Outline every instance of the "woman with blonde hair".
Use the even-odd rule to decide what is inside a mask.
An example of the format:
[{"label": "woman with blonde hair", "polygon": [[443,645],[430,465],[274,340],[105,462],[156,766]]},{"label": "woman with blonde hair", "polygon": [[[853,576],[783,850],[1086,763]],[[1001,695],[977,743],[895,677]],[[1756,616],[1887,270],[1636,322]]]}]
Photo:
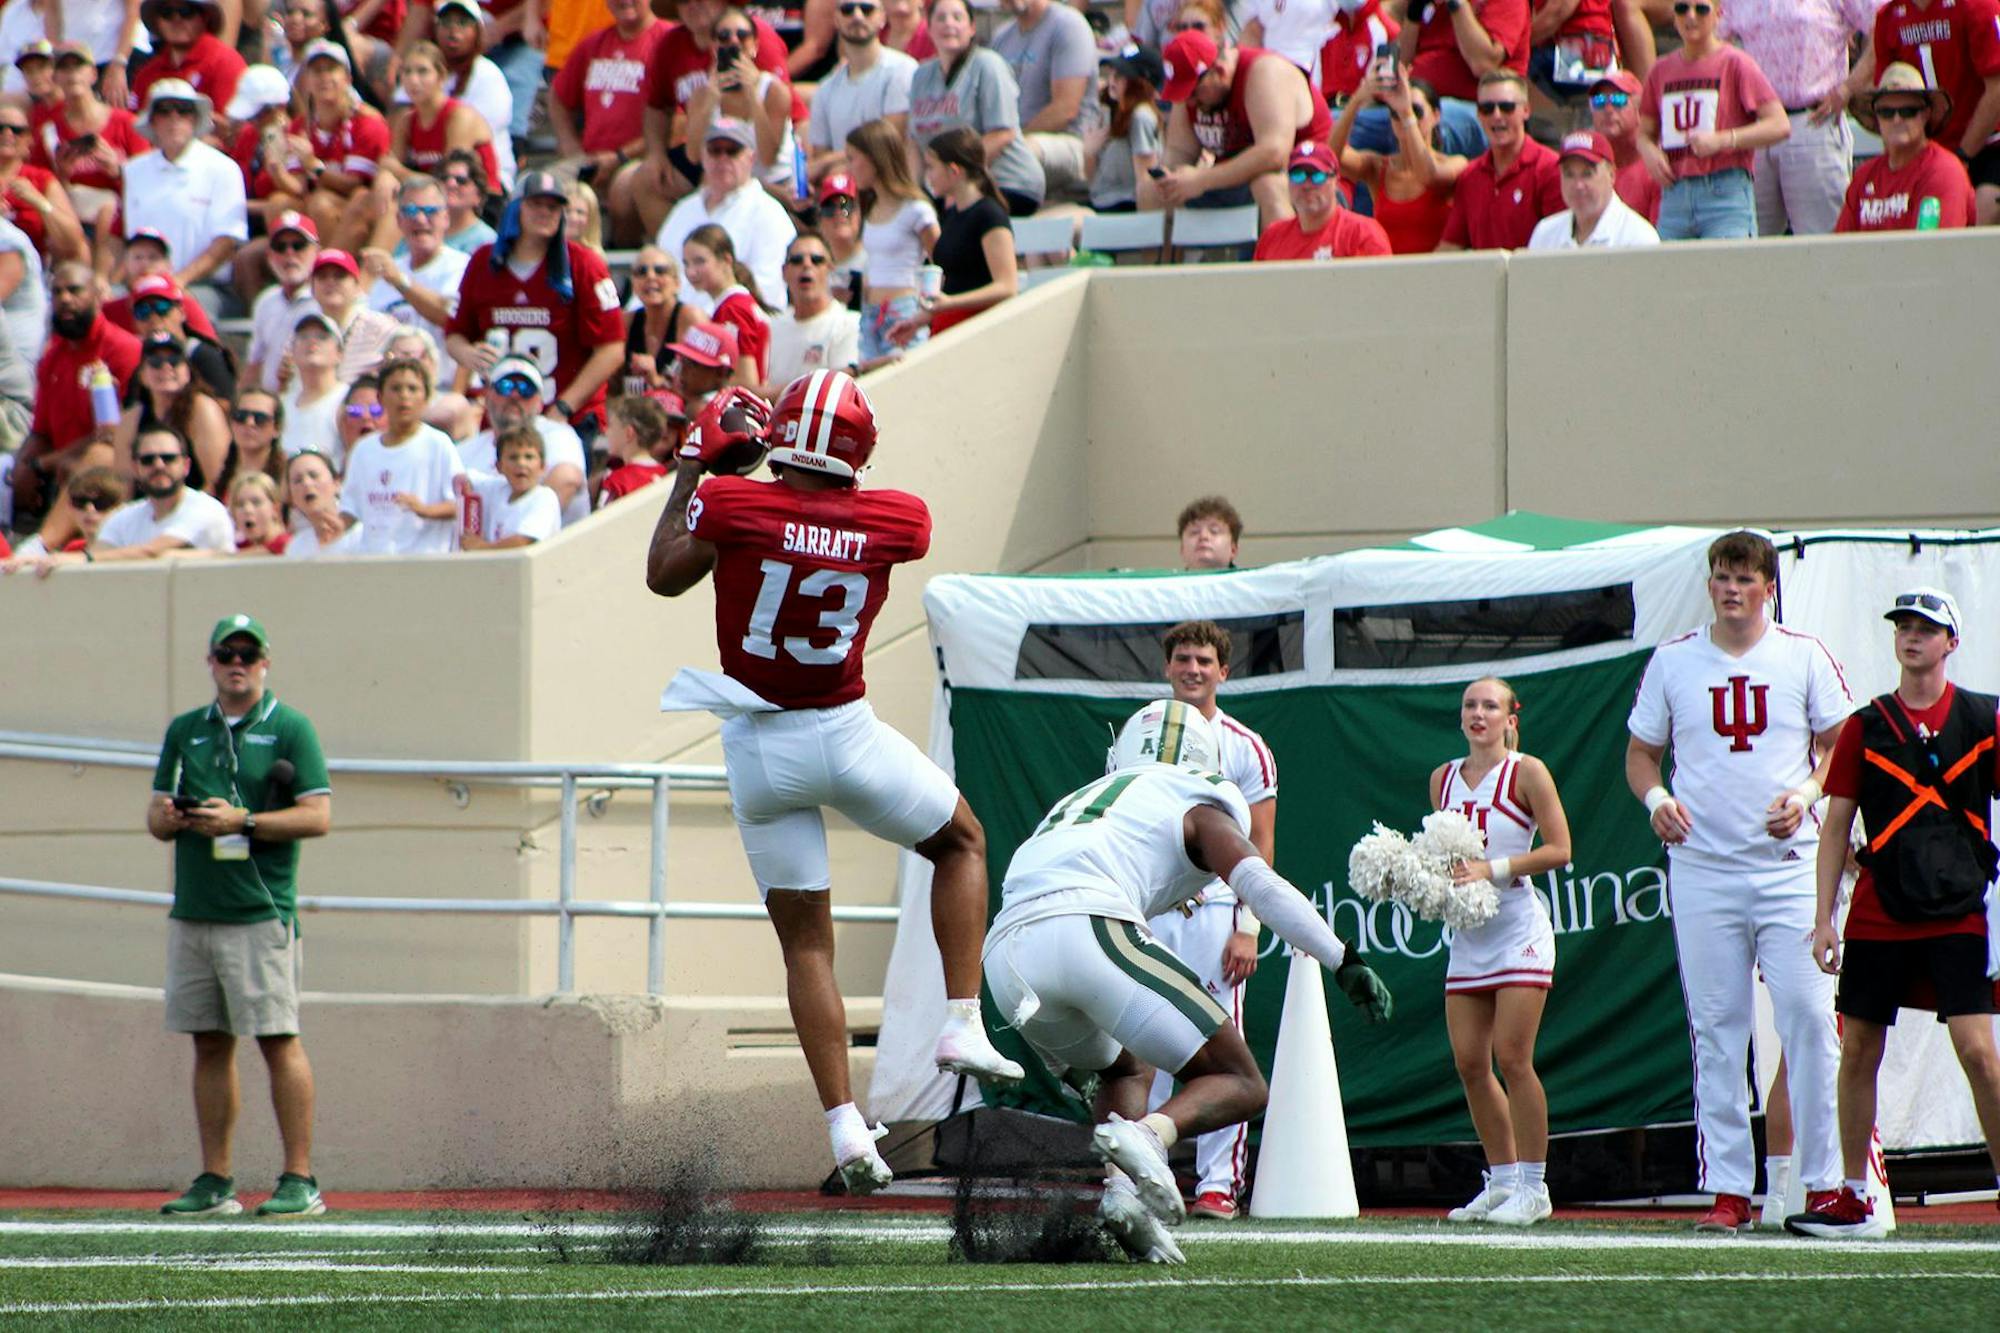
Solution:
[{"label": "woman with blonde hair", "polygon": [[[886,120],[872,120],[854,128],[845,140],[848,171],[859,190],[863,222],[862,243],[868,257],[863,282],[859,353],[864,365],[898,351],[889,331],[900,321],[914,320],[920,312],[919,269],[928,264],[940,231],[937,213],[911,174],[901,134]],[[929,329],[913,330],[912,343],[926,341]]]},{"label": "woman with blonde hair", "polygon": [[681,271],[675,257],[656,244],[649,244],[637,250],[631,271],[632,288],[640,309],[628,312],[626,380],[626,393],[643,393],[666,387],[668,371],[675,356],[670,347],[701,318],[698,310],[680,299]]},{"label": "woman with blonde hair", "polygon": [[[1446,974],[1446,1023],[1458,1074],[1488,1163],[1479,1195],[1447,1215],[1450,1221],[1526,1226],[1549,1218],[1553,1210],[1546,1184],[1548,1105],[1532,1056],[1553,972],[1556,943],[1547,909],[1531,887],[1532,876],[1564,866],[1571,856],[1570,830],[1555,782],[1543,761],[1520,752],[1519,699],[1507,681],[1489,675],[1467,684],[1460,699],[1460,728],[1469,746],[1466,757],[1440,765],[1429,777],[1431,806],[1461,813],[1481,831],[1488,856],[1454,866],[1455,883],[1489,880],[1499,892],[1500,910],[1487,924],[1455,932]],[[1496,1060],[1506,1087],[1493,1074]]]},{"label": "woman with blonde hair", "polygon": [[569,185],[566,207],[566,233],[569,238],[601,255],[604,255],[602,211],[598,195],[589,183],[577,179]]},{"label": "woman with blonde hair", "polygon": [[728,382],[752,386],[762,384],[767,373],[770,332],[767,306],[748,267],[738,257],[728,232],[719,224],[707,223],[692,231],[683,246],[683,266],[687,283],[714,301],[712,320],[733,325],[737,329],[739,355]]},{"label": "woman with blonde hair", "polygon": [[279,484],[261,470],[238,476],[228,489],[228,507],[235,526],[237,555],[283,555],[291,537],[284,520]]}]

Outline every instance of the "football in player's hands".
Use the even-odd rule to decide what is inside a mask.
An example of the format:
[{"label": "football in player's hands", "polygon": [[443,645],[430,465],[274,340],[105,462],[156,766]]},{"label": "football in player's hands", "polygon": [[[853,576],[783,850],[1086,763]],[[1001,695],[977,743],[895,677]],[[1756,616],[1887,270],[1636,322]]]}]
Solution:
[{"label": "football in player's hands", "polygon": [[680,458],[697,460],[707,474],[745,475],[762,463],[767,447],[764,438],[773,414],[772,405],[753,392],[737,385],[718,394],[701,410],[680,451]]}]

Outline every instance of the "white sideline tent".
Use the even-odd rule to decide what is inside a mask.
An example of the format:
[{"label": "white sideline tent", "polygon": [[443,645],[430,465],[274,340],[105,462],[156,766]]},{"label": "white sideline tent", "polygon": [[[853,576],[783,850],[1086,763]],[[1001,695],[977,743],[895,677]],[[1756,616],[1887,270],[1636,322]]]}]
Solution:
[{"label": "white sideline tent", "polygon": [[[1634,612],[1630,636],[1622,644],[1560,649],[1534,660],[1559,665],[1651,645],[1707,622],[1703,550],[1720,530],[1675,527],[1623,528],[1515,512],[1478,527],[1439,530],[1393,548],[1363,550],[1256,569],[1195,575],[1114,573],[1055,577],[947,576],[932,580],[924,593],[938,675],[928,752],[949,771],[955,769],[949,693],[951,687],[1152,698],[1158,683],[1017,678],[1017,664],[1030,626],[1109,626],[1304,610],[1297,655],[1281,671],[1226,685],[1224,693],[1316,685],[1471,679],[1483,672],[1465,664],[1384,670],[1343,668],[1331,628],[1336,609],[1457,598],[1501,598],[1629,582]],[[1857,704],[1894,687],[1896,672],[1882,615],[1895,593],[1922,583],[1944,587],[1959,599],[1968,627],[1950,674],[1968,687],[2000,692],[2000,528],[1974,531],[1835,530],[1773,533],[1780,549],[1779,619],[1822,638],[1842,664]],[[870,1116],[887,1121],[936,1121],[953,1113],[957,1080],[938,1074],[929,1060],[942,1012],[942,976],[930,926],[928,864],[906,853],[898,872],[902,916],[884,984],[884,1014],[869,1102]],[[1945,1030],[1927,1014],[1906,1013],[1893,1033],[1884,1069],[1879,1117],[1882,1142],[1893,1151],[1980,1143],[1982,1136]],[[1761,1084],[1767,1088],[1779,1055],[1762,989],[1757,1041]],[[1679,1008],[1680,995],[1667,994],[1659,1002]]]}]

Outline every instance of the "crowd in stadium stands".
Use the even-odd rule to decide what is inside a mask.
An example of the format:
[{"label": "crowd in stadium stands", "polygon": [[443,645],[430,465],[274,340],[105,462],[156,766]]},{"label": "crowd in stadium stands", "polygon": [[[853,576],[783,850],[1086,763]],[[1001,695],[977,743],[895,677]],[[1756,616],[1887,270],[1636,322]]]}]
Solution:
[{"label": "crowd in stadium stands", "polygon": [[[1018,293],[1026,266],[1066,257],[1016,254],[1021,218],[1256,207],[1237,254],[1291,261],[1496,248],[1578,249],[1715,238],[1990,225],[2000,211],[2000,0],[1236,0],[1133,0],[1087,9],[1052,0],[806,0],[798,11],[695,0],[150,0],[5,0],[0,28],[0,569],[45,571],[126,550],[183,554],[449,551],[529,542],[550,533],[541,488],[564,524],[652,479],[700,404],[730,383],[777,395],[792,377],[822,365],[868,371]],[[139,460],[159,429],[175,438],[178,475]],[[158,521],[109,523],[100,508],[119,495]]]}]

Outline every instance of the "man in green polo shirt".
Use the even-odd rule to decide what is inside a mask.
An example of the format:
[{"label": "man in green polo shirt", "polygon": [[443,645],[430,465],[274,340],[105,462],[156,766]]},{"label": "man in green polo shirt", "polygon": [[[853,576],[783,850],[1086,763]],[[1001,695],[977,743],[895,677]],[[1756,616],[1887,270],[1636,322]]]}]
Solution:
[{"label": "man in green polo shirt", "polygon": [[238,1036],[255,1036],[267,1065],[285,1160],[276,1193],[256,1211],[261,1217],[318,1214],[325,1208],[309,1162],[314,1094],[312,1072],[299,1035],[298,1004],[302,955],[296,920],[297,841],[326,834],[330,825],[330,781],[313,724],[264,689],[270,660],[268,634],[256,619],[239,613],[219,621],[211,634],[208,662],[217,690],[215,702],[174,718],[165,734],[147,814],[148,832],[175,845],[174,905],[170,913],[166,1000],[167,1029],[192,1034],[195,1052],[193,1088],[204,1168],[187,1192],[161,1209],[172,1216],[240,1214],[231,1171],[232,1135],[240,1102],[234,1050]]}]

